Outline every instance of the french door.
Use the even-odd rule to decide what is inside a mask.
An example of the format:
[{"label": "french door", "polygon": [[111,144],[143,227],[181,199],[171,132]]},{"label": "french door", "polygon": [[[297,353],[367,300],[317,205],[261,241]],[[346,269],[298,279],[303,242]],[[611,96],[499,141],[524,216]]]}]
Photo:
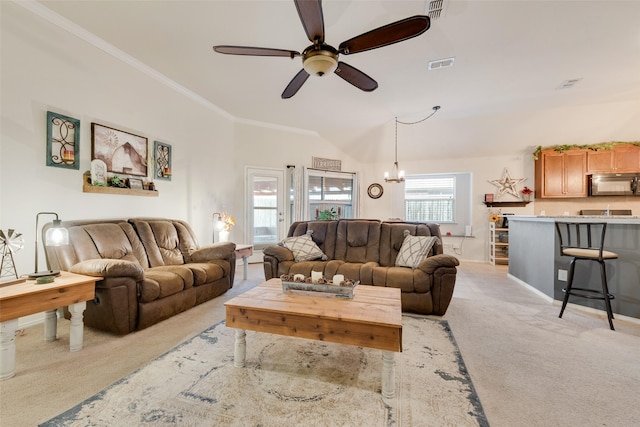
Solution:
[{"label": "french door", "polygon": [[246,167],[245,171],[247,218],[245,218],[247,226],[247,240],[253,244],[256,251],[262,250],[265,246],[277,244],[286,234],[285,202],[284,171],[279,169]]}]

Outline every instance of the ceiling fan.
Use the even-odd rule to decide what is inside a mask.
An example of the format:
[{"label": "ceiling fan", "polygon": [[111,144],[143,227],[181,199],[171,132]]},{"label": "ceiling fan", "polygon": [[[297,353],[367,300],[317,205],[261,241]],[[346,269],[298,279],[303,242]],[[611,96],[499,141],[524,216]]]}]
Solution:
[{"label": "ceiling fan", "polygon": [[418,15],[397,21],[364,33],[341,43],[337,49],[325,43],[324,24],[321,0],[294,0],[301,21],[308,38],[313,44],[309,46],[301,53],[290,50],[255,47],[220,45],[212,47],[215,52],[226,54],[256,56],[278,56],[294,58],[302,55],[303,69],[294,76],[281,95],[283,99],[288,99],[295,95],[311,74],[321,76],[333,72],[349,83],[362,90],[367,92],[375,90],[378,86],[376,81],[363,72],[343,62],[338,60],[340,54],[348,55],[382,47],[413,38],[427,31],[430,26],[430,17],[422,15]]}]

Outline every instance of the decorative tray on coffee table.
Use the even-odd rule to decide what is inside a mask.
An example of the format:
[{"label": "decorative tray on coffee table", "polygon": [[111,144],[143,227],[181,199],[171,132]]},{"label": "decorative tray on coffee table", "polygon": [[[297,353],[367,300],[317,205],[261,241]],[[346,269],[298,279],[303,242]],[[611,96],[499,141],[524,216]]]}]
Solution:
[{"label": "decorative tray on coffee table", "polygon": [[334,283],[325,279],[321,279],[319,282],[313,283],[310,278],[301,278],[299,274],[294,280],[294,275],[281,275],[283,290],[285,293],[291,290],[298,290],[333,294],[337,297],[352,299],[354,295],[356,287],[359,283],[359,281],[353,281],[348,279],[341,281],[340,285]]}]

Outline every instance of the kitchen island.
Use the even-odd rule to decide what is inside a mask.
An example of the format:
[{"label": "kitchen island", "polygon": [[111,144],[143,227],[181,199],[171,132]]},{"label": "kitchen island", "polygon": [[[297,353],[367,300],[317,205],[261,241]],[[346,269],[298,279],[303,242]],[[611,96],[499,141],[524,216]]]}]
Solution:
[{"label": "kitchen island", "polygon": [[[509,216],[509,274],[552,299],[561,301],[564,295],[562,289],[566,284],[566,277],[559,281],[559,276],[568,270],[571,257],[561,256],[555,226],[555,221],[590,222],[607,222],[605,249],[619,254],[619,259],[606,261],[609,290],[616,298],[611,302],[614,314],[640,319],[640,216],[560,216],[556,217],[536,216]],[[600,289],[600,272],[597,262],[576,262],[574,285]],[[604,301],[572,297],[570,303],[595,308],[604,312]]]}]

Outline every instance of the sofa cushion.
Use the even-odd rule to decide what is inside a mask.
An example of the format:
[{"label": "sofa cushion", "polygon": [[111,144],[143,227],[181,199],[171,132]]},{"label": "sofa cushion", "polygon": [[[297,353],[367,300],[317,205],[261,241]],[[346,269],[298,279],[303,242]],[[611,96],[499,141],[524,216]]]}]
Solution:
[{"label": "sofa cushion", "polygon": [[140,302],[149,302],[175,294],[192,287],[194,282],[194,277],[192,271],[188,268],[184,266],[161,266],[148,269],[145,272],[145,277],[140,283]]},{"label": "sofa cushion", "polygon": [[338,221],[337,235],[336,242],[335,259],[356,263],[379,262],[380,221],[376,220],[347,219]]},{"label": "sofa cushion", "polygon": [[180,240],[176,228],[172,222],[168,220],[159,220],[131,219],[130,221],[135,228],[146,250],[149,261],[149,267],[155,267],[165,265],[179,265],[184,264],[184,259],[182,251],[180,247]]},{"label": "sofa cushion", "polygon": [[129,238],[123,229],[118,224],[112,223],[107,223],[103,224],[92,224],[81,227],[73,227],[70,233],[70,238],[73,234],[73,240],[70,240],[75,247],[75,251],[80,254],[80,260],[103,258],[131,261],[138,263],[138,259],[136,258]]},{"label": "sofa cushion", "polygon": [[306,221],[296,222],[291,225],[287,237],[293,237],[303,235],[310,231],[312,232],[312,239],[324,254],[330,259],[334,259],[336,239],[336,232],[338,221],[318,220],[314,221]]},{"label": "sofa cushion", "polygon": [[286,238],[282,241],[282,245],[293,252],[295,262],[307,261],[319,259],[326,260],[326,256],[314,242],[311,236],[311,232],[307,232],[307,234],[300,236]]},{"label": "sofa cushion", "polygon": [[438,238],[434,236],[412,236],[408,230],[405,230],[404,235],[404,240],[396,258],[396,266],[405,267],[417,268],[421,261],[426,257]]},{"label": "sofa cushion", "polygon": [[198,286],[206,283],[210,283],[218,280],[224,277],[225,271],[222,266],[216,263],[194,263],[185,264],[184,266],[190,269],[193,274],[194,282],[194,286]]},{"label": "sofa cushion", "polygon": [[[440,237],[439,227],[437,224],[425,223],[399,222],[384,222],[381,224],[380,241],[380,257],[379,262],[381,266],[396,266],[396,261],[397,255],[402,246],[405,236],[405,231],[409,231],[412,236],[433,236]],[[439,238],[429,252],[428,256],[442,254],[442,246]]]}]

